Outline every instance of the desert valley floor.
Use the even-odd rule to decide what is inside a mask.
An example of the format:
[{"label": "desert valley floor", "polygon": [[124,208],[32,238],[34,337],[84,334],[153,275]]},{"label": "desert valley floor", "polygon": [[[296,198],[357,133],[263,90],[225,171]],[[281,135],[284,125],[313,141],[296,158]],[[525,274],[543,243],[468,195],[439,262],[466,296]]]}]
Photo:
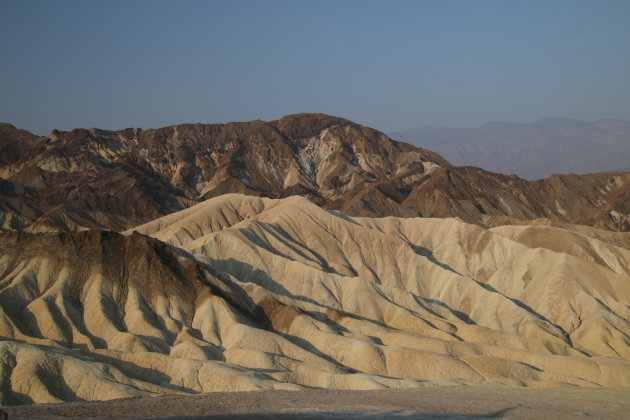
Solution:
[{"label": "desert valley floor", "polygon": [[455,420],[504,418],[525,420],[536,419],[625,419],[630,408],[627,390],[611,389],[541,389],[483,386],[443,386],[420,388],[412,390],[340,391],[260,391],[204,394],[193,396],[173,395],[169,396],[116,400],[101,402],[34,405],[5,408],[11,419],[61,419],[71,417],[97,419],[138,419],[151,418],[168,419],[287,420],[310,419],[336,419],[375,420],[386,418],[405,420]]}]

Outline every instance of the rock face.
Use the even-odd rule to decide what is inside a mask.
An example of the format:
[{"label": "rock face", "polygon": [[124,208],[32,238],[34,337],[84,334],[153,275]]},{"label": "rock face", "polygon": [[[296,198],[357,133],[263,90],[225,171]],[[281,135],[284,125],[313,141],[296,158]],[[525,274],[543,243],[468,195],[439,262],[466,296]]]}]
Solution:
[{"label": "rock face", "polygon": [[354,218],[333,210],[324,210],[301,196],[276,200],[228,193],[121,233],[94,231],[57,234],[2,233],[0,241],[0,403],[71,401],[166,393],[188,393],[229,390],[323,388],[340,389],[408,388],[438,383],[492,383],[534,386],[630,386],[630,251],[619,245],[627,242],[629,234],[580,227],[573,229],[537,224],[505,225],[489,229],[450,218]]},{"label": "rock face", "polygon": [[114,131],[76,129],[70,132],[53,131],[49,137],[38,137],[7,124],[0,125],[0,228],[5,231],[66,232],[97,228],[119,231],[183,209],[209,198],[226,193],[237,193],[275,198],[302,195],[322,206],[358,216],[437,217],[458,217],[467,222],[490,226],[494,216],[528,219],[546,218],[557,221],[582,224],[613,230],[628,229],[630,173],[608,173],[583,176],[557,176],[534,182],[467,167],[454,167],[436,153],[392,140],[382,133],[343,119],[319,114],[299,114],[268,122],[260,121],[223,124],[187,124],[150,130],[130,129]]},{"label": "rock face", "polygon": [[630,172],[624,172],[576,175],[554,175],[546,179],[535,181],[526,181],[518,177],[491,173],[475,167],[450,167],[439,169],[412,191],[402,204],[427,217],[459,217],[465,221],[486,226],[493,226],[493,220],[505,216],[522,220],[532,220],[541,218],[620,231],[627,231],[627,227],[623,224],[623,216],[630,214]]},{"label": "rock face", "polygon": [[29,231],[74,230],[78,225],[92,228],[98,225],[116,230],[180,210],[204,199],[230,192],[280,197],[298,194],[307,196],[319,203],[343,202],[363,185],[394,177],[423,174],[425,162],[445,166],[449,163],[431,152],[391,140],[379,132],[342,119],[323,115],[295,115],[271,122],[256,121],[241,123],[207,125],[197,124],[180,125],[153,130],[128,129],[117,132],[93,129],[68,132],[54,132],[48,137],[31,137],[7,143],[0,152],[2,187],[2,206],[5,229],[30,227]]}]

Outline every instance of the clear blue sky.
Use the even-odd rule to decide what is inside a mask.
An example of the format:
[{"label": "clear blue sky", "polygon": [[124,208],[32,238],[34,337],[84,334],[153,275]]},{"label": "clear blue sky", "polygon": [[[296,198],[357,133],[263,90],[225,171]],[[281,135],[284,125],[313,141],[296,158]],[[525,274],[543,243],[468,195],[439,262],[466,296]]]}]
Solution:
[{"label": "clear blue sky", "polygon": [[294,112],[320,112],[337,115],[383,130],[402,130],[422,125],[477,126],[489,121],[531,122],[544,117],[561,116],[589,120],[612,118],[630,120],[630,1],[591,0],[541,1],[237,1],[56,1],[0,0],[0,120],[44,135],[54,128],[95,127],[118,129],[126,127],[148,128],[186,122],[221,122],[260,119],[269,120]]}]

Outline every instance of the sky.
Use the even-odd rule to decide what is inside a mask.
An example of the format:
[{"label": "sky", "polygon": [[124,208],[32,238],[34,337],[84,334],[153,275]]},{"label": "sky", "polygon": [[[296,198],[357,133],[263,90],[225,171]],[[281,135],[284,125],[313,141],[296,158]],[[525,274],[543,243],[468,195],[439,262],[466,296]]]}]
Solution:
[{"label": "sky", "polygon": [[630,0],[428,1],[241,1],[67,1],[0,0],[0,120],[42,135],[54,129],[68,130],[76,127],[114,129],[130,127],[150,128],[189,122],[209,123],[276,119],[284,115],[303,112],[320,112],[339,116],[385,131],[399,131],[430,124],[449,126],[479,126],[490,121],[531,122],[548,117],[566,117],[592,121],[608,117],[630,121]]}]

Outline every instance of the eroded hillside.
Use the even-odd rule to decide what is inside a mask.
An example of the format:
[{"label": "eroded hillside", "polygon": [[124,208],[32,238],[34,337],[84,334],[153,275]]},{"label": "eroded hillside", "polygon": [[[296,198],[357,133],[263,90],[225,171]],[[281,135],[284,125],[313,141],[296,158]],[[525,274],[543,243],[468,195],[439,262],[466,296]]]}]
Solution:
[{"label": "eroded hillside", "polygon": [[316,388],[343,389],[406,388],[438,383],[493,383],[534,386],[630,386],[630,272],[630,251],[620,246],[629,234],[536,225],[506,225],[489,229],[454,219],[402,218],[356,218],[321,208],[301,196],[278,200],[231,194],[215,198],[120,234],[98,231],[57,234],[3,233],[0,242],[0,349],[2,404],[103,399],[127,396],[228,390]]}]

